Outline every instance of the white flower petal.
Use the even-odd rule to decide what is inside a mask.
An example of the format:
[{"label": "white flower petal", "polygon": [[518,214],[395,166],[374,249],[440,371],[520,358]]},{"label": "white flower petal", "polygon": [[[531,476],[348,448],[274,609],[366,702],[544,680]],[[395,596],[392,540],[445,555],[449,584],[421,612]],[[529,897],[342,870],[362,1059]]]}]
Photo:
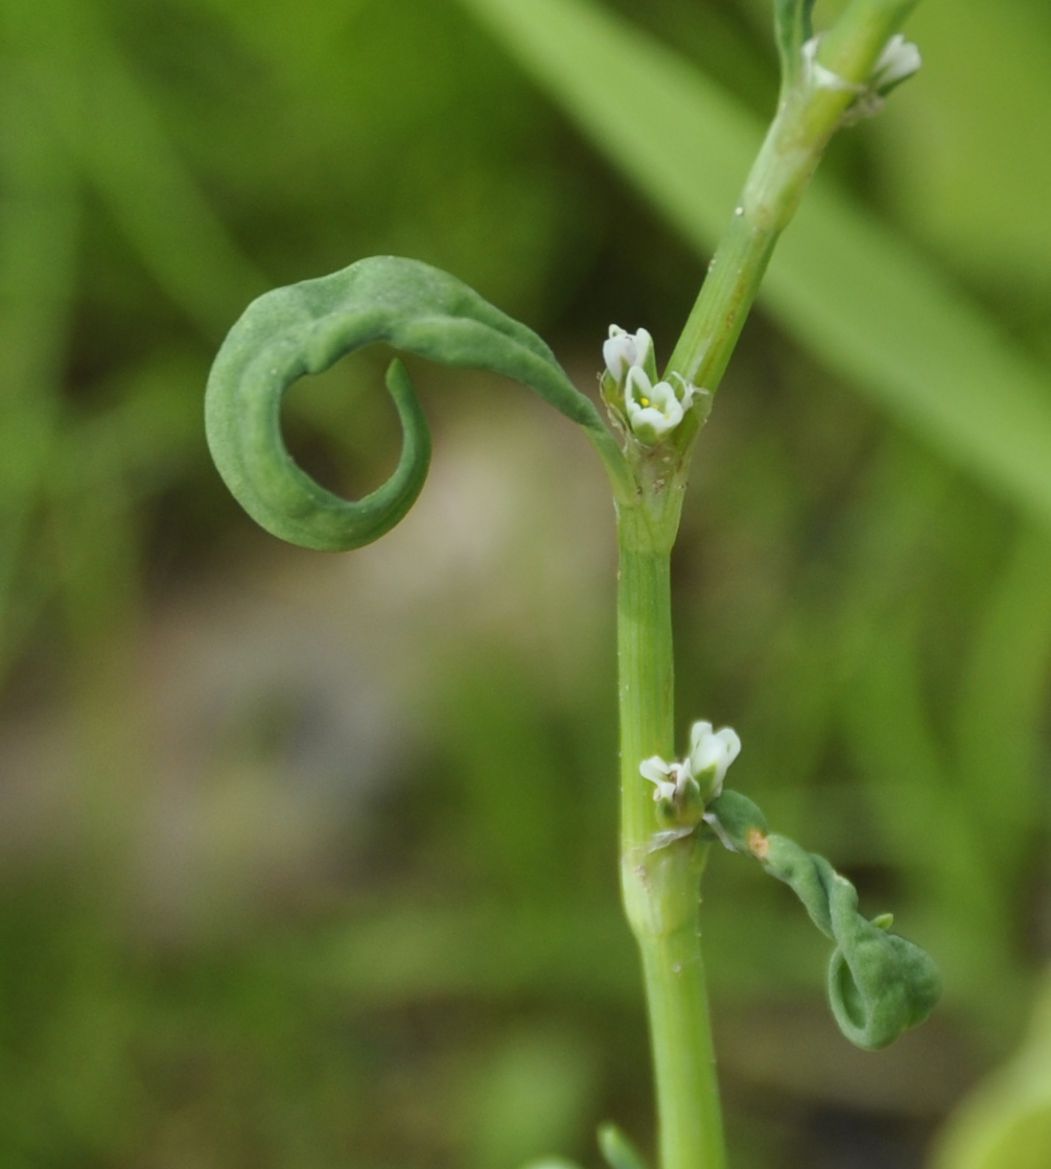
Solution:
[{"label": "white flower petal", "polygon": [[721,792],[727,770],[741,752],[740,738],[732,728],[725,727],[716,732],[709,721],[697,721],[691,727],[689,765],[692,775],[699,779],[703,776],[709,777],[710,796],[714,796]]},{"label": "white flower petal", "polygon": [[651,361],[653,353],[653,340],[647,330],[640,328],[634,335],[615,325],[609,327],[609,338],[603,345],[603,358],[608,372],[618,382],[622,381],[633,367],[644,367]]},{"label": "white flower petal", "polygon": [[654,353],[654,343],[651,335],[645,328],[639,328],[635,335],[635,356],[633,364],[646,368],[652,360]]},{"label": "white flower petal", "polygon": [[624,330],[615,325],[611,325],[609,331],[609,339],[603,343],[603,357],[606,368],[610,375],[617,381],[621,380],[631,364],[631,346],[627,335]]},{"label": "white flower petal", "polygon": [[878,92],[884,92],[916,73],[922,65],[922,59],[917,46],[913,43],[906,41],[903,35],[899,33],[892,37],[885,47],[874,68],[870,80],[870,86]]},{"label": "white flower petal", "polygon": [[691,778],[685,764],[674,761],[669,763],[659,756],[652,756],[640,763],[639,772],[642,777],[655,785],[654,800],[658,801],[674,799],[681,789]]},{"label": "white flower petal", "polygon": [[662,757],[654,755],[644,760],[639,764],[639,771],[643,778],[654,783],[663,782],[677,767],[675,763],[669,764]]},{"label": "white flower petal", "polygon": [[627,372],[625,383],[625,402],[629,409],[647,407],[652,403],[653,387],[647,372],[641,367],[636,365],[631,367]]},{"label": "white flower petal", "polygon": [[697,720],[692,724],[690,732],[690,745],[691,757],[698,748],[700,743],[713,733],[714,728],[711,722],[703,720]]},{"label": "white flower petal", "polygon": [[637,436],[644,442],[656,442],[680,423],[684,415],[683,407],[672,385],[666,381],[651,383],[650,378],[640,366],[630,368],[625,384],[625,405],[629,424]]}]

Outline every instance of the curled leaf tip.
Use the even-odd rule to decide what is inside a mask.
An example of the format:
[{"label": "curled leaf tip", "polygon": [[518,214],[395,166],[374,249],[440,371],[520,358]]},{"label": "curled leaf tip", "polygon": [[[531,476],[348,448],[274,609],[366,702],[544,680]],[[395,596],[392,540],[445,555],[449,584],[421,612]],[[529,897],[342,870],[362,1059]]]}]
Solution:
[{"label": "curled leaf tip", "polygon": [[206,395],[206,429],[213,460],[231,492],[260,525],[280,538],[308,548],[332,551],[354,549],[377,539],[402,519],[420,492],[429,466],[430,444],[428,428],[405,367],[397,359],[389,368],[386,381],[403,429],[403,445],[398,467],[384,485],[360,500],[346,500],[319,485],[294,462],[283,442],[280,414],[284,394],[299,377],[323,372],[344,356],[375,342],[447,365],[470,367],[502,374],[531,388],[566,416],[586,428],[612,471],[617,471],[614,445],[591,401],[576,390],[545,343],[530,329],[498,310],[457,278],[418,261],[386,256],[363,259],[335,274],[271,291],[252,303],[229,333],[212,367]]},{"label": "curled leaf tip", "polygon": [[931,957],[915,944],[885,928],[885,916],[872,922],[859,913],[857,889],[821,856],[810,853],[786,837],[771,834],[762,864],[767,872],[791,886],[817,927],[837,944],[829,964],[827,985],[830,1007],[841,1032],[855,1045],[868,1049],[884,1048],[908,1029],[926,1020],[940,995],[942,981]]},{"label": "curled leaf tip", "polygon": [[824,857],[807,851],[787,837],[768,832],[762,810],[740,793],[728,790],[710,804],[704,821],[730,850],[752,855],[768,874],[790,886],[819,930],[836,943],[828,968],[827,989],[832,1015],[844,1036],[859,1047],[875,1050],[886,1046],[928,1017],[941,994],[941,977],[931,957],[917,945],[890,931],[892,916],[884,913],[869,921],[858,910],[858,894],[852,883],[837,872]]}]

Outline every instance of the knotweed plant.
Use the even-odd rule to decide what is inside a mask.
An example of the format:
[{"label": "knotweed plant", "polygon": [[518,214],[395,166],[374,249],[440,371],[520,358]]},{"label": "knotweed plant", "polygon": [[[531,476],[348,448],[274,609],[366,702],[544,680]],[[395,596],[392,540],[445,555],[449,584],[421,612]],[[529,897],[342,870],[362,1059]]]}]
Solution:
[{"label": "knotweed plant", "polygon": [[[918,69],[920,55],[897,31],[916,0],[852,0],[837,21],[819,36],[811,29],[812,0],[775,0],[775,22],[783,77],[778,108],[677,344],[662,369],[648,330],[611,326],[603,343],[600,394],[605,413],[573,385],[544,341],[458,280],[416,260],[388,257],[365,258],[330,276],[272,291],[251,304],[231,331],[214,364],[208,386],[206,414],[210,448],[223,479],[251,516],[276,536],[313,550],[354,550],[384,535],[408,512],[422,487],[429,462],[429,432],[406,368],[395,358],[385,379],[403,428],[402,456],[389,480],[363,499],[348,502],[318,485],[287,454],[280,426],[281,399],[292,383],[375,341],[447,365],[480,368],[525,384],[585,430],[609,476],[619,537],[618,636],[622,898],[641,955],[655,1069],[660,1169],[721,1169],[726,1159],[699,931],[700,882],[713,844],[750,860],[793,890],[817,928],[833,942],[826,988],[833,1016],[846,1038],[864,1048],[881,1048],[928,1015],[940,991],[936,968],[923,951],[891,930],[891,916],[862,914],[854,886],[821,857],[769,829],[763,813],[746,795],[726,787],[727,774],[742,747],[736,732],[698,719],[678,751],[673,722],[673,662],[669,561],[678,528],[690,460],[776,241],[793,214],[829,141],[838,128],[877,112],[891,89]],[[640,1169],[646,1162],[616,1126],[603,1127],[599,1144],[612,1169]]]}]

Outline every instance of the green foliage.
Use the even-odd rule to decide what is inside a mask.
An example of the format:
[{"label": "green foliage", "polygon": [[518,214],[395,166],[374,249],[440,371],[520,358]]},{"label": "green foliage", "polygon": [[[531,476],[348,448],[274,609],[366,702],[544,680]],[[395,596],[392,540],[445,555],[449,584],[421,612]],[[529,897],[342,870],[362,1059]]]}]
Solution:
[{"label": "green foliage", "polygon": [[372,543],[404,517],[422,488],[430,456],[430,436],[406,368],[394,360],[386,380],[405,434],[400,462],[386,483],[357,503],[327,491],[293,463],[281,437],[281,402],[291,383],[304,374],[321,373],[346,354],[378,341],[442,364],[486,369],[523,383],[583,428],[615,464],[621,459],[592,402],[575,389],[551,351],[534,332],[489,304],[456,278],[429,265],[392,256],[375,256],[334,274],[269,292],[250,305],[224,342],[208,380],[206,407],[209,449],[228,487],[250,516],[278,538],[331,553]]},{"label": "green foliage", "polygon": [[[674,706],[670,569],[692,439],[704,418],[687,425],[692,397],[715,393],[751,307],[775,243],[791,218],[829,141],[851,110],[850,87],[869,84],[877,97],[919,67],[912,47],[876,81],[903,6],[858,3],[832,27],[830,64],[848,83],[807,78],[780,105],[711,265],[720,269],[705,280],[669,363],[669,382],[656,382],[651,337],[612,328],[603,352],[609,375],[602,392],[623,394],[628,425],[651,457],[623,460],[588,399],[579,395],[538,337],[498,312],[460,282],[427,265],[385,256],[361,261],[334,276],[275,291],[254,303],[228,337],[209,378],[206,414],[213,457],[234,494],[263,527],[304,546],[339,551],[371,542],[401,520],[423,485],[430,444],[406,371],[397,361],[387,376],[405,436],[401,462],[386,484],[356,505],[325,491],[295,466],[282,442],[280,406],[286,387],[302,373],[323,373],[339,357],[378,339],[449,365],[473,365],[522,380],[587,429],[619,477],[617,623],[620,760],[622,895],[628,924],[639,946],[654,1057],[659,1159],[664,1169],[721,1169],[727,1161],[700,937],[699,892],[706,850],[691,818],[678,800],[710,770],[712,790],[722,789],[722,773],[741,748],[735,732],[695,723],[688,763],[667,764],[658,754],[673,738]],[[730,850],[748,850],[798,894],[815,924],[837,942],[827,979],[833,1013],[843,1033],[861,1047],[881,1048],[927,1017],[940,993],[940,977],[926,953],[887,930],[891,918],[870,922],[858,913],[857,890],[821,857],[805,852],[786,837],[765,835],[754,822],[741,839],[726,835]],[[676,799],[678,831],[653,833],[665,824],[639,786],[639,774]],[[638,1169],[638,1158],[616,1129],[605,1131],[603,1149],[614,1169]],[[722,836],[717,806],[703,818]]]},{"label": "green foliage", "polygon": [[710,805],[711,814],[728,848],[757,858],[765,872],[790,886],[819,930],[836,943],[828,968],[827,988],[831,1010],[842,1033],[857,1046],[873,1050],[883,1048],[928,1017],[941,993],[941,978],[930,955],[906,939],[889,931],[890,917],[869,920],[859,913],[857,889],[820,855],[808,852],[786,836],[769,833],[765,816],[751,800],[737,792],[728,789]]},{"label": "green foliage", "polygon": [[775,32],[781,63],[782,91],[795,84],[803,63],[802,51],[804,44],[813,36],[812,17],[814,0],[775,0]]},{"label": "green foliage", "polygon": [[592,402],[574,388],[548,348],[535,333],[498,310],[457,279],[418,261],[391,257],[362,259],[336,274],[275,290],[254,301],[230,332],[214,364],[208,383],[206,414],[210,451],[231,492],[260,525],[285,540],[318,550],[348,550],[374,541],[402,520],[423,486],[430,455],[429,432],[404,366],[395,360],[386,379],[404,430],[404,445],[399,465],[388,481],[360,502],[343,501],[300,470],[287,453],[281,435],[281,402],[288,387],[301,375],[322,372],[343,356],[376,341],[439,363],[487,370],[524,383],[589,432],[601,448],[618,456]]},{"label": "green foliage", "polygon": [[932,1160],[932,1169],[1044,1169],[1051,1149],[1051,996],[1045,984],[1038,1006],[1038,1010],[1021,1049],[1006,1067],[1000,1069],[966,1099],[939,1141]]},{"label": "green foliage", "polygon": [[[639,989],[608,881],[610,714],[605,523],[572,524],[577,500],[604,504],[575,434],[544,419],[540,446],[528,395],[506,395],[508,428],[494,427],[492,388],[472,385],[445,397],[436,481],[398,537],[328,576],[257,535],[217,481],[200,437],[199,392],[218,338],[252,295],[377,250],[424,254],[551,336],[577,386],[591,384],[606,324],[648,325],[667,346],[756,143],[771,102],[770,2],[602,4],[625,15],[641,68],[605,80],[608,101],[654,84],[649,28],[673,45],[656,64],[704,108],[700,123],[645,104],[583,137],[580,98],[548,99],[520,71],[537,29],[498,44],[450,4],[361,0],[335,5],[43,0],[2,7],[0,328],[9,378],[0,400],[0,620],[4,1030],[2,1164],[36,1169],[149,1163],[186,1169],[390,1168],[469,1163],[459,1102],[528,1020],[575,1019],[601,1053],[594,1106],[578,1116],[579,1142],[545,1141],[588,1165],[594,1116],[617,1115],[646,1141],[650,1119],[635,1087],[649,1057],[633,1012]],[[1049,152],[1036,147],[1051,60],[1050,10],[1034,0],[992,6],[921,4],[909,26],[926,59],[918,80],[860,135],[842,135],[809,211],[786,236],[712,433],[678,559],[681,714],[740,719],[749,788],[786,832],[809,841],[937,953],[947,978],[940,1021],[882,1055],[853,1059],[821,1014],[809,921],[784,917],[784,891],[743,865],[711,864],[706,930],[728,1100],[760,1103],[734,1125],[739,1168],[828,1159],[830,1128],[880,1110],[880,1145],[858,1154],[890,1166],[919,1161],[919,1144],[983,1070],[1005,1061],[1028,1010],[1039,960],[1032,938],[1046,890],[1047,691],[1051,620],[1051,548],[1021,474],[1042,430],[1014,406],[1019,387],[1046,394]],[[228,867],[249,861],[274,823],[298,820],[270,804],[308,725],[327,727],[315,694],[331,664],[313,651],[308,681],[280,672],[290,725],[229,700],[232,676],[258,684],[259,656],[288,672],[290,649],[277,630],[290,592],[307,601],[335,654],[368,679],[339,718],[364,709],[397,740],[296,781],[298,802],[337,780],[347,798],[329,810],[338,864],[319,834],[305,862],[283,853],[254,879],[260,902],[229,895]],[[898,307],[866,278],[834,284],[825,329],[788,270],[804,260],[833,279],[904,238],[966,326],[952,329],[921,294],[902,307],[931,348],[925,379],[948,415],[959,408],[952,381],[993,343],[1008,362],[983,364],[988,434],[971,452],[899,389],[869,382],[909,363],[887,336]],[[325,420],[337,456],[378,483],[395,446],[377,382],[350,363],[287,404],[297,425]],[[870,218],[863,232],[817,249],[794,241],[831,203]],[[409,593],[419,618],[392,621],[381,646],[345,620],[349,605],[398,607]],[[491,560],[461,530],[455,506],[465,485],[485,504],[461,510],[499,537]],[[361,782],[380,768],[393,830],[377,838]],[[172,650],[211,614],[226,661]],[[87,859],[68,851],[68,839],[117,823],[123,834]],[[514,491],[551,460],[574,486]],[[866,298],[875,316],[840,336],[841,302]],[[441,662],[441,692],[415,687],[415,661]],[[44,895],[26,892],[42,856],[59,866]],[[196,688],[210,707],[203,724],[185,719]],[[448,559],[435,554],[430,529],[457,541]],[[231,740],[260,746],[230,768]],[[550,797],[573,783],[572,816]],[[287,639],[311,647],[306,615]],[[569,623],[567,597],[593,601]],[[158,710],[178,730],[158,740]]]},{"label": "green foliage", "polygon": [[[901,235],[873,218],[858,202],[818,179],[778,251],[760,297],[785,328],[846,382],[990,488],[1046,522],[1051,518],[1051,413],[1042,372],[1004,339],[998,330]],[[763,125],[667,47],[639,37],[629,24],[587,0],[538,0],[527,9],[512,0],[462,0],[481,15],[506,46],[571,115],[588,136],[700,253],[708,254],[728,220]]]}]

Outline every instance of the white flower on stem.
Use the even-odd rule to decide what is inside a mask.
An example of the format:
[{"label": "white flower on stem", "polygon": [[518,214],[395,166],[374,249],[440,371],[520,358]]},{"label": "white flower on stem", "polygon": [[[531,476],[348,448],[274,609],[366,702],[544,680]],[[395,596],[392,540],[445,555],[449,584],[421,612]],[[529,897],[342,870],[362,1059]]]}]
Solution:
[{"label": "white flower on stem", "polygon": [[802,46],[803,70],[806,81],[811,87],[852,92],[857,96],[844,113],[844,124],[850,124],[879,112],[883,104],[883,98],[895,87],[918,71],[923,61],[916,45],[907,41],[901,34],[894,34],[885,45],[868,78],[864,83],[851,83],[822,64],[817,58],[821,37],[814,36]]},{"label": "white flower on stem", "polygon": [[891,37],[877,61],[869,80],[869,88],[881,96],[917,72],[923,63],[917,45],[906,40],[900,33]]},{"label": "white flower on stem", "polygon": [[691,778],[687,764],[674,761],[669,763],[659,756],[651,756],[639,764],[639,771],[643,778],[655,785],[654,800],[658,802],[665,800],[674,801],[676,795],[683,791]]},{"label": "white flower on stem", "polygon": [[720,795],[727,770],[741,752],[740,738],[732,728],[725,727],[715,731],[711,722],[698,721],[693,724],[690,734],[690,753],[687,761],[691,775],[698,783],[706,803]]},{"label": "white flower on stem", "polygon": [[629,369],[624,388],[624,403],[628,422],[634,434],[643,442],[650,445],[657,443],[678,426],[692,401],[696,389],[677,374],[670,375],[672,380],[653,382],[642,368],[634,366]]},{"label": "white flower on stem", "polygon": [[603,345],[603,356],[608,373],[618,384],[623,381],[632,367],[638,367],[646,370],[654,368],[654,351],[652,338],[647,330],[640,328],[634,335],[616,325],[610,325],[609,330],[609,338]]}]

